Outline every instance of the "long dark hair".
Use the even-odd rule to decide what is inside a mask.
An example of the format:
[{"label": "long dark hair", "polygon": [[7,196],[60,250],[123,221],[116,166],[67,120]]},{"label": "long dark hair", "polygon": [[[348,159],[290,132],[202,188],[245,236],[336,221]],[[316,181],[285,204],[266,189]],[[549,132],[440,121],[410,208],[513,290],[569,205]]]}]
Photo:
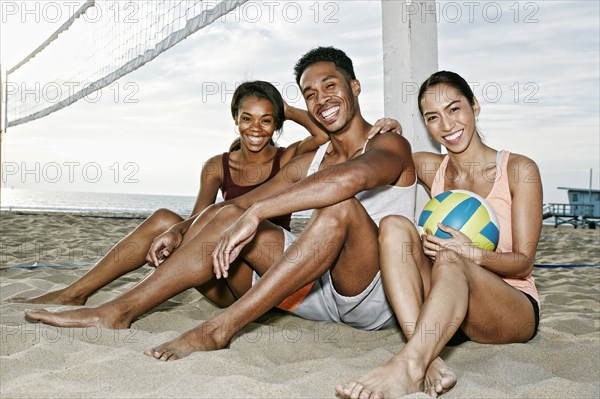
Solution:
[{"label": "long dark hair", "polygon": [[470,104],[473,106],[475,97],[474,94],[469,85],[461,76],[453,72],[447,71],[438,71],[431,75],[428,79],[424,81],[420,87],[418,98],[419,111],[422,113],[421,104],[421,100],[426,91],[430,88],[439,84],[446,84],[453,87],[466,97]]},{"label": "long dark hair", "polygon": [[[446,84],[458,90],[462,95],[466,97],[472,109],[475,103],[475,95],[466,80],[456,73],[449,71],[439,71],[434,73],[421,84],[418,96],[418,102],[419,110],[422,115],[421,100],[427,90],[439,84]],[[476,126],[476,132],[482,140],[483,138],[482,134]]]}]

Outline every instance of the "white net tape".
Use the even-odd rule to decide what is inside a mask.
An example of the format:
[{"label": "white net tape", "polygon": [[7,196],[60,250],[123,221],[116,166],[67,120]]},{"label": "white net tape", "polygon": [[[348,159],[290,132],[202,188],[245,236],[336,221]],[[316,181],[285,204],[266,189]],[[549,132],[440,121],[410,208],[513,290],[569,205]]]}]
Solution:
[{"label": "white net tape", "polygon": [[87,0],[71,18],[26,58],[7,72],[7,127],[15,126],[49,115],[108,85],[145,64],[197,31],[246,2],[248,0],[221,0],[217,1],[183,0],[109,1]]}]

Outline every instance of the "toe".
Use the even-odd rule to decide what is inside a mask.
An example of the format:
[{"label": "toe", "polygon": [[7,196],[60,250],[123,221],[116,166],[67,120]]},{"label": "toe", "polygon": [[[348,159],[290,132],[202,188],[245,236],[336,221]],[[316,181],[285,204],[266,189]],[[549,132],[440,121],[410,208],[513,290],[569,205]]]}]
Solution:
[{"label": "toe", "polygon": [[434,389],[436,394],[442,394],[444,390],[443,386],[442,381],[441,379],[437,379],[434,384]]},{"label": "toe", "polygon": [[350,394],[350,398],[353,399],[359,399],[360,397],[361,392],[363,391],[364,387],[363,385],[359,383],[355,383],[355,384]]},{"label": "toe", "polygon": [[384,397],[384,393],[381,391],[377,391],[371,395],[371,399],[383,399]]},{"label": "toe", "polygon": [[349,398],[352,392],[352,391],[356,385],[356,382],[354,381],[349,382],[351,383],[344,384],[338,387],[342,388],[341,389],[341,393],[339,390],[338,392],[342,395],[347,398]]},{"label": "toe", "polygon": [[343,397],[347,396],[346,395],[346,391],[348,388],[346,384],[339,384],[341,385],[337,385],[335,389],[338,394]]},{"label": "toe", "polygon": [[165,362],[171,359],[174,355],[168,350],[164,352],[158,357],[160,361],[165,361]]}]

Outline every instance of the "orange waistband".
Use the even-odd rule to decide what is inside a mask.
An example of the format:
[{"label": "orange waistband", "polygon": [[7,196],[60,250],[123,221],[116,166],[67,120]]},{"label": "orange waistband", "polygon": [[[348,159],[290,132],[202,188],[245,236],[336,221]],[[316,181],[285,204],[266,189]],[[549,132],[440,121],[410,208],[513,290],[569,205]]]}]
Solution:
[{"label": "orange waistband", "polygon": [[283,300],[277,307],[282,310],[290,312],[298,306],[304,299],[308,294],[315,282],[311,282]]}]

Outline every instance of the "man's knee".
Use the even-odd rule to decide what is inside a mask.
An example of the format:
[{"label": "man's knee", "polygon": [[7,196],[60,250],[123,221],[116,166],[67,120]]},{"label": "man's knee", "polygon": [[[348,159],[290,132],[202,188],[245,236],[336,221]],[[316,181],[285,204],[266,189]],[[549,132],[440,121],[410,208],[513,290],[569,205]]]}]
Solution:
[{"label": "man's knee", "polygon": [[341,225],[345,225],[352,221],[365,216],[368,218],[366,211],[362,206],[359,201],[354,198],[351,198],[335,204],[316,210],[314,214],[317,219],[327,219],[333,226],[337,223]]},{"label": "man's knee", "polygon": [[183,219],[179,215],[172,211],[168,209],[164,208],[160,208],[153,213],[148,219],[154,226],[160,230],[166,230],[175,224],[181,222]]},{"label": "man's knee", "polygon": [[201,212],[202,217],[207,217],[211,218],[223,207],[221,204],[217,203],[216,204],[212,204],[210,205]]},{"label": "man's knee", "polygon": [[191,225],[186,235],[191,233],[192,236],[196,234],[205,227],[207,223],[220,223],[226,226],[228,226],[240,217],[245,210],[235,205],[226,205],[222,206],[217,204],[213,204],[204,211],[201,215],[196,217],[194,221]]},{"label": "man's knee", "polygon": [[223,219],[237,219],[247,210],[245,209],[233,204],[229,204],[221,207],[218,211],[215,216],[216,218]]}]

